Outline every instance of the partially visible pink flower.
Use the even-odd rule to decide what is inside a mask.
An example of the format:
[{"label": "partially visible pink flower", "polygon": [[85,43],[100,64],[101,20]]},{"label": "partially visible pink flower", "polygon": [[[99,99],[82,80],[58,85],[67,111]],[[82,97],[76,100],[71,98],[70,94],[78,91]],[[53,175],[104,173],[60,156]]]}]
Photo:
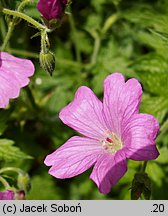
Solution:
[{"label": "partially visible pink flower", "polygon": [[53,19],[61,19],[62,16],[64,12],[66,5],[68,1],[69,0],[40,0],[37,5],[37,7],[40,12],[43,16],[43,17],[49,21]]},{"label": "partially visible pink flower", "polygon": [[152,160],[157,158],[159,154],[155,143],[155,139],[159,129],[159,125],[157,121],[152,115],[139,113],[139,109],[142,93],[142,88],[138,80],[133,78],[125,82],[123,75],[119,73],[114,73],[106,78],[104,82],[104,97],[103,104],[88,87],[83,86],[78,89],[75,95],[75,99],[67,106],[61,110],[59,117],[64,123],[84,136],[84,137],[75,136],[71,138],[63,145],[53,153],[47,156],[44,162],[47,166],[52,166],[49,171],[50,174],[57,178],[69,178],[80,174],[94,165],[94,167],[90,177],[97,185],[101,193],[109,193],[112,186],[116,184],[119,179],[124,175],[127,170],[127,159],[138,160],[136,161],[147,160]]},{"label": "partially visible pink flower", "polygon": [[24,87],[24,86],[28,85],[29,81],[29,77],[33,75],[34,71],[34,67],[33,63],[29,60],[15,57],[5,52],[0,52],[0,108],[4,108],[8,105],[9,101],[9,99],[16,98],[18,97],[20,92],[20,88]]},{"label": "partially visible pink flower", "polygon": [[18,191],[15,193],[15,200],[25,200],[25,192],[22,190]]},{"label": "partially visible pink flower", "polygon": [[0,192],[0,200],[14,200],[14,192],[10,190],[6,190],[5,192]]}]

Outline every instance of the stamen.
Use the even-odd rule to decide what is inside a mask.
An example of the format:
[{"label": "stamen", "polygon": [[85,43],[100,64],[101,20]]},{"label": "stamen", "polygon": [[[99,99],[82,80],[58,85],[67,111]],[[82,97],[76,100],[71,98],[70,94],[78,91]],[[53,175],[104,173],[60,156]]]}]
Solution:
[{"label": "stamen", "polygon": [[113,133],[108,133],[108,134],[105,139],[104,138],[101,142],[104,149],[106,151],[109,153],[115,154],[113,153],[116,153],[118,150],[122,149],[123,145],[122,140],[117,135],[112,132]]}]

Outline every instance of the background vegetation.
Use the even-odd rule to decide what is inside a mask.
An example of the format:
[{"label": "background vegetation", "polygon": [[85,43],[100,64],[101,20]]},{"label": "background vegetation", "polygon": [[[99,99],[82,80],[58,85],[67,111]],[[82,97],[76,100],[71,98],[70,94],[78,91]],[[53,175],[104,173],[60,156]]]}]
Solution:
[{"label": "background vegetation", "polygon": [[[62,180],[56,179],[47,174],[48,168],[43,163],[45,156],[50,153],[61,145],[70,137],[76,133],[61,122],[58,117],[59,110],[67,105],[73,98],[75,92],[79,86],[86,85],[93,89],[98,96],[102,99],[103,87],[103,80],[107,75],[116,71],[123,73],[127,78],[132,77],[137,77],[142,84],[144,92],[141,107],[141,112],[153,114],[158,120],[161,126],[161,129],[157,138],[157,145],[160,151],[160,155],[157,160],[149,162],[147,166],[147,172],[152,181],[152,199],[168,199],[168,159],[168,27],[167,23],[168,17],[168,0],[85,0],[85,1],[73,0],[70,8],[67,9],[68,14],[64,16],[62,26],[49,35],[51,43],[51,47],[56,59],[56,68],[52,77],[41,69],[39,64],[38,55],[40,51],[40,37],[36,37],[30,38],[38,31],[22,20],[15,28],[9,45],[6,51],[17,56],[31,59],[34,63],[36,68],[35,75],[31,78],[31,82],[28,88],[22,89],[20,97],[16,100],[11,101],[9,109],[4,110],[0,110],[0,167],[13,166],[19,167],[29,173],[31,180],[31,189],[26,196],[27,199],[130,199],[130,188],[134,175],[139,168],[141,162],[129,161],[129,168],[127,173],[113,188],[110,194],[106,195],[100,194],[96,186],[89,178],[90,170],[81,175],[71,179]],[[0,45],[1,45],[7,30],[7,24],[11,17],[6,17],[0,14]],[[36,8],[37,0],[26,7],[24,12],[36,19],[40,19],[40,15]],[[6,8],[15,9],[19,1],[5,0]],[[9,180],[14,184],[14,177]]]}]

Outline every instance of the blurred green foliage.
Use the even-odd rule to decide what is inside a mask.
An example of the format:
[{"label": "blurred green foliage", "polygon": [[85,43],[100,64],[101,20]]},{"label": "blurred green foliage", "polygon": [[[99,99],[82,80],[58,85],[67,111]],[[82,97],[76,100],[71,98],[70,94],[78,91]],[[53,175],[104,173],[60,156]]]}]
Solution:
[{"label": "blurred green foliage", "polygon": [[[144,92],[141,107],[141,112],[152,114],[156,116],[161,126],[161,129],[157,138],[157,145],[161,155],[154,161],[150,161],[147,166],[147,172],[152,181],[152,199],[168,199],[168,180],[167,176],[168,174],[168,28],[167,24],[168,16],[168,0],[139,0],[135,1],[131,0],[88,0],[82,1],[76,0],[72,0],[71,9],[71,15],[64,15],[62,26],[49,35],[51,44],[51,48],[56,58],[56,68],[52,78],[40,68],[38,57],[40,50],[40,37],[30,38],[38,32],[33,28],[23,21],[16,26],[9,44],[7,51],[17,56],[31,59],[34,63],[36,67],[35,75],[31,78],[31,82],[28,88],[23,89],[20,96],[17,100],[11,101],[10,106],[7,110],[0,110],[0,166],[16,166],[30,173],[32,188],[25,198],[30,199],[130,199],[131,195],[130,187],[135,174],[139,169],[142,163],[140,162],[129,161],[128,164],[129,169],[125,176],[114,186],[110,194],[106,195],[100,194],[96,186],[89,178],[90,170],[81,175],[71,179],[62,180],[56,179],[47,174],[48,169],[43,163],[45,156],[50,153],[61,145],[70,137],[76,133],[59,121],[58,114],[60,109],[67,105],[73,98],[75,92],[79,86],[86,85],[93,89],[98,96],[102,99],[103,89],[103,80],[108,74],[118,71],[124,74],[126,78],[133,77],[137,77],[142,84]],[[3,41],[7,30],[7,23],[10,17],[0,15],[0,45]],[[25,13],[40,21],[40,15],[36,8],[36,0],[25,8]],[[15,9],[19,1],[1,0],[8,8]]]}]

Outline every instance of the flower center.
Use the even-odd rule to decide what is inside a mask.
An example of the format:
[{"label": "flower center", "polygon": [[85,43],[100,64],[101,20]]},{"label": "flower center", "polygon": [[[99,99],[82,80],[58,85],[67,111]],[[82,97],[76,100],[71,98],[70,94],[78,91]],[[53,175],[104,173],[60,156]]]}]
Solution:
[{"label": "flower center", "polygon": [[123,144],[120,138],[113,133],[110,133],[106,138],[102,140],[102,145],[105,150],[109,153],[115,154],[113,153],[115,153],[119,150],[122,149],[123,145]]}]

